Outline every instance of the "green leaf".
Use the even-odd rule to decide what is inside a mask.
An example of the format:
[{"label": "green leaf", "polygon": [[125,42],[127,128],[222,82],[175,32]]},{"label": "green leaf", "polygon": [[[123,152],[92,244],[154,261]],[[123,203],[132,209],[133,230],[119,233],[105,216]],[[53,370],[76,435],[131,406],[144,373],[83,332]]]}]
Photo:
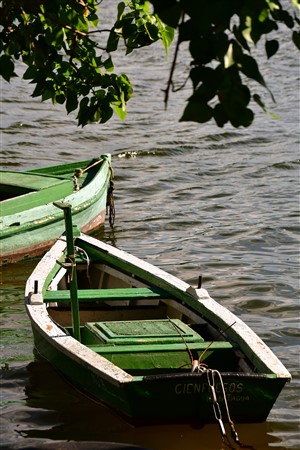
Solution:
[{"label": "green leaf", "polygon": [[125,119],[126,115],[126,107],[125,109],[121,101],[120,103],[115,103],[114,106],[115,111],[120,119],[123,120]]},{"label": "green leaf", "polygon": [[268,59],[269,58],[271,58],[277,52],[279,48],[279,44],[277,40],[267,40],[265,46]]},{"label": "green leaf", "polygon": [[200,123],[204,123],[209,121],[213,116],[213,109],[208,105],[194,100],[190,100],[187,105],[181,118],[180,119],[181,123],[183,121],[191,121]]},{"label": "green leaf", "polygon": [[84,97],[80,102],[79,107],[79,111],[77,117],[78,121],[78,125],[84,126],[88,123],[89,117],[89,111],[88,107],[89,99],[86,97]]},{"label": "green leaf", "polygon": [[45,89],[45,84],[44,80],[43,80],[36,83],[36,86],[31,96],[34,97],[32,98],[38,97],[42,95]]},{"label": "green leaf", "polygon": [[125,9],[125,5],[126,6],[124,2],[120,2],[117,7],[118,14],[117,18],[118,16],[118,21],[121,18]]},{"label": "green leaf", "polygon": [[53,91],[51,90],[44,90],[44,91],[42,95],[42,101],[46,101],[46,100],[54,98],[53,97]]},{"label": "green leaf", "polygon": [[292,38],[294,43],[299,50],[300,50],[300,32],[294,31],[292,35]]},{"label": "green leaf", "polygon": [[213,116],[216,122],[219,127],[223,127],[228,121],[228,116],[226,112],[221,104],[217,104],[214,109],[213,114]]},{"label": "green leaf", "polygon": [[112,29],[110,32],[107,42],[106,47],[107,52],[109,53],[117,50],[120,37],[115,31],[115,29]]},{"label": "green leaf", "polygon": [[106,123],[113,115],[113,109],[111,107],[107,106],[103,112],[102,110],[102,114],[101,118],[100,123]]},{"label": "green leaf", "polygon": [[57,93],[55,96],[54,101],[53,99],[53,103],[63,104],[65,102],[65,98],[66,99],[64,94],[62,93]]},{"label": "green leaf", "polygon": [[216,50],[214,45],[213,36],[209,35],[210,36],[197,36],[193,37],[190,41],[189,49],[192,57],[197,64],[204,65],[210,63],[214,59],[216,59]]},{"label": "green leaf", "polygon": [[246,127],[250,126],[253,121],[254,117],[254,115],[253,111],[248,108],[241,108],[238,114],[232,115],[229,119],[232,125],[237,128],[241,126]]},{"label": "green leaf", "polygon": [[249,52],[250,52],[250,48],[247,42],[240,29],[240,28],[235,25],[233,27],[233,32],[235,37],[237,41],[243,48]]},{"label": "green leaf", "polygon": [[114,64],[113,66],[112,58],[110,57],[106,59],[103,64],[104,64],[104,68],[105,66],[106,71],[110,72],[114,70]]},{"label": "green leaf", "polygon": [[12,77],[17,77],[17,75],[14,71],[14,63],[10,56],[6,55],[2,55],[0,58],[0,74],[5,80],[9,82]]},{"label": "green leaf", "polygon": [[241,33],[244,39],[250,43],[254,43],[252,36],[252,18],[249,16],[248,15],[245,19],[245,24],[242,30],[241,29]]},{"label": "green leaf", "polygon": [[262,108],[265,113],[269,115],[273,118],[277,120],[279,119],[279,116],[275,114],[268,110],[261,98],[258,94],[254,94],[253,96],[253,100]]},{"label": "green leaf", "polygon": [[227,53],[224,56],[224,66],[226,70],[228,68],[235,64],[234,54],[233,49],[233,43],[230,43],[228,47]]},{"label": "green leaf", "polygon": [[266,87],[266,84],[259,70],[258,65],[255,59],[249,55],[243,54],[239,59],[237,64],[240,70],[248,77],[253,79],[265,87]]},{"label": "green leaf", "polygon": [[75,91],[71,90],[69,90],[67,94],[66,103],[66,109],[68,114],[78,108],[78,99],[77,94]]},{"label": "green leaf", "polygon": [[168,53],[168,51],[174,38],[175,32],[174,28],[167,26],[162,26],[164,25],[160,22],[158,23],[161,23],[160,30],[160,32],[161,40],[165,49],[166,53],[167,55]]},{"label": "green leaf", "polygon": [[277,9],[272,12],[272,15],[276,21],[282,21],[288,28],[292,29],[294,25],[294,21],[292,17],[288,12],[288,11],[281,9]]},{"label": "green leaf", "polygon": [[38,70],[36,66],[34,65],[30,65],[32,66],[29,66],[23,75],[23,79],[28,80],[34,80],[38,73]]},{"label": "green leaf", "polygon": [[88,19],[89,23],[95,28],[97,27],[99,19],[96,13],[92,13],[94,14],[90,14],[87,19]]},{"label": "green leaf", "polygon": [[180,4],[175,0],[162,1],[160,0],[152,0],[151,2],[154,6],[154,13],[158,15],[163,22],[173,28],[176,28],[179,22],[182,12]]}]

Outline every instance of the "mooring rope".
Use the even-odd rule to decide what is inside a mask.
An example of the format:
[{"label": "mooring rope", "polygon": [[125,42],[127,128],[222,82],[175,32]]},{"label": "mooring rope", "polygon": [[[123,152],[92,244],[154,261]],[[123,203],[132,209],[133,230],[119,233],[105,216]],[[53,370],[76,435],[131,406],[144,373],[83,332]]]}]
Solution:
[{"label": "mooring rope", "polygon": [[110,183],[107,194],[107,197],[106,214],[110,213],[109,214],[109,223],[111,227],[112,229],[114,224],[115,218],[115,212],[114,193],[113,195],[114,189],[114,180],[113,182],[114,175],[113,170],[110,163],[109,162],[110,174]]},{"label": "mooring rope", "polygon": [[87,171],[93,167],[103,162],[103,158],[99,159],[89,166],[84,169],[78,168],[80,169],[76,169],[74,173],[72,178],[73,180],[74,190],[76,191],[80,190],[80,185],[79,187],[78,179]]},{"label": "mooring rope", "polygon": [[[114,175],[112,167],[109,160],[107,160],[109,166],[110,174],[110,181],[107,193],[106,211],[106,215],[109,215],[109,223],[112,228],[115,221],[115,205],[113,191],[114,193],[114,180],[113,182]],[[72,177],[73,181],[74,191],[80,191],[80,186],[78,181],[81,176],[87,171],[105,160],[102,157],[84,169],[76,169]]]},{"label": "mooring rope", "polygon": [[[89,284],[90,288],[91,286],[91,281],[89,269],[90,269],[90,259],[88,253],[83,249],[81,247],[75,246],[75,251],[76,251],[78,256],[84,261],[86,262],[86,274]],[[75,239],[74,237],[74,243],[75,241],[76,237]]]}]

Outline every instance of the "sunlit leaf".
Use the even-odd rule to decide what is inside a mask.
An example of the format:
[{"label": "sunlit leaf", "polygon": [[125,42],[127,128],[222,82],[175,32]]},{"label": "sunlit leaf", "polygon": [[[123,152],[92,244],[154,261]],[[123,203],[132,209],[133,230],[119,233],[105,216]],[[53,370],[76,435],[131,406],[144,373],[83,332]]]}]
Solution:
[{"label": "sunlit leaf", "polygon": [[226,54],[224,56],[224,67],[227,68],[228,68],[234,64],[235,64],[235,61],[233,57],[233,45],[234,44],[230,43]]},{"label": "sunlit leaf", "polygon": [[259,95],[258,94],[254,94],[253,96],[253,100],[262,108],[265,113],[269,115],[273,118],[277,120],[279,119],[279,116],[275,114],[268,110],[266,106]]},{"label": "sunlit leaf", "polygon": [[121,120],[124,120],[126,116],[126,107],[125,110],[121,101],[120,103],[116,103],[114,104],[114,108],[118,116]]},{"label": "sunlit leaf", "polygon": [[99,19],[96,13],[89,15],[88,18],[89,23],[95,28],[97,27],[99,20]]},{"label": "sunlit leaf", "polygon": [[254,42],[251,35],[252,29],[252,21],[251,17],[247,16],[245,22],[245,26],[242,31],[242,35],[246,41],[251,42],[249,43],[254,43]]},{"label": "sunlit leaf", "polygon": [[300,10],[300,1],[298,0],[292,0],[292,4],[297,8]]}]

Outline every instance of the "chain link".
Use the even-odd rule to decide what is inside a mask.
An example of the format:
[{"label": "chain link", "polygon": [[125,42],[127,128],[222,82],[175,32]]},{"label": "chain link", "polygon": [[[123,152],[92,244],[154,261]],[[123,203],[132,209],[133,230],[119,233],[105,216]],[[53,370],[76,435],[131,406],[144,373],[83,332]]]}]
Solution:
[{"label": "chain link", "polygon": [[206,373],[207,373],[207,378],[209,387],[211,392],[213,404],[213,409],[215,417],[219,425],[221,432],[222,436],[226,436],[226,433],[225,428],[223,422],[222,415],[219,403],[218,402],[215,387],[214,371],[210,369],[208,369]]}]

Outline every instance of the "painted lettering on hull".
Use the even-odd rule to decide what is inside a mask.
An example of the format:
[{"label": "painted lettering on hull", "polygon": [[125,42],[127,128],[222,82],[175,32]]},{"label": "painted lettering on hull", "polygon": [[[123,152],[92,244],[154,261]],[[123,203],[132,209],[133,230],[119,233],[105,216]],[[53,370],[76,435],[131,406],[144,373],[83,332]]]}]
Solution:
[{"label": "painted lettering on hull", "polygon": [[[210,391],[208,383],[204,382],[205,383],[179,383],[175,385],[175,395],[195,395],[205,393],[209,393]],[[224,389],[227,396],[230,401],[245,401],[250,399],[247,395],[243,395],[244,386],[243,383],[229,382],[223,382]],[[222,394],[222,388],[221,383],[215,383],[215,389],[217,396]],[[222,396],[221,395],[220,399],[221,401]]]}]

